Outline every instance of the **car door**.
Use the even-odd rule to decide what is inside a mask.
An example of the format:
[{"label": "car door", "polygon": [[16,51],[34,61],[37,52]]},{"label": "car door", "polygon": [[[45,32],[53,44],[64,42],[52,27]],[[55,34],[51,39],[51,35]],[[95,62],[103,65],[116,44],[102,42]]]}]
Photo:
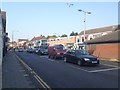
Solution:
[{"label": "car door", "polygon": [[72,49],[70,56],[70,61],[73,63],[75,63],[76,59],[75,51],[73,50]]},{"label": "car door", "polygon": [[71,59],[70,52],[71,54],[70,50],[68,52],[67,50],[65,57],[68,59],[66,60],[70,62],[70,57]]}]

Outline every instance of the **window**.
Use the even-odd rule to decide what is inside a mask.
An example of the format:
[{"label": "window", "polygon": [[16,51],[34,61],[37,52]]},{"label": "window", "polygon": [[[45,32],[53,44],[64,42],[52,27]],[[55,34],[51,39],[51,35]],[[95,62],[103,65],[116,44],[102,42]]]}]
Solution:
[{"label": "window", "polygon": [[80,42],[79,38],[78,40],[77,38],[77,42]]},{"label": "window", "polygon": [[47,40],[42,40],[42,42],[47,42]]},{"label": "window", "polygon": [[90,37],[90,40],[92,40],[92,37]]},{"label": "window", "polygon": [[84,37],[82,37],[82,42],[84,42]]}]

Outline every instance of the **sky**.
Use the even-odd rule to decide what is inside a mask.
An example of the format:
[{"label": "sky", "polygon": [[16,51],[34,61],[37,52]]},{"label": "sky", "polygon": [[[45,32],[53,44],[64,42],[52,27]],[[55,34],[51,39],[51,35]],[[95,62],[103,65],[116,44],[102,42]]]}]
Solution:
[{"label": "sky", "polygon": [[70,35],[70,34],[72,31],[80,33],[83,29],[84,31],[84,21],[83,23],[84,17],[84,13],[77,10],[81,9],[87,12],[91,12],[90,16],[88,13],[86,16],[86,29],[90,29],[108,26],[115,25],[118,23],[118,2],[68,2],[70,4],[74,4],[74,5],[69,7],[69,5],[65,2],[2,2],[1,7],[2,5],[2,11],[6,11],[7,25],[7,29],[8,35],[10,38],[11,40],[12,34],[13,31],[14,40],[21,39],[30,39],[34,37],[34,36],[45,35],[45,36],[52,35],[60,35],[65,34]]}]

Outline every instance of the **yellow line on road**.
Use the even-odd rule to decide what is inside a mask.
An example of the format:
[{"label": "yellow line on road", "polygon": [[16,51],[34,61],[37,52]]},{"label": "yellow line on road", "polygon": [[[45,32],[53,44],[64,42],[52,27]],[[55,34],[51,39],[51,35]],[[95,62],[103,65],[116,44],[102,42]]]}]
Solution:
[{"label": "yellow line on road", "polygon": [[52,90],[49,85],[46,84],[37,74],[38,73],[36,73],[23,61],[19,56],[15,54],[15,55],[22,64],[33,74],[34,74],[34,78],[41,84],[39,85],[43,85],[41,86],[46,90]]}]

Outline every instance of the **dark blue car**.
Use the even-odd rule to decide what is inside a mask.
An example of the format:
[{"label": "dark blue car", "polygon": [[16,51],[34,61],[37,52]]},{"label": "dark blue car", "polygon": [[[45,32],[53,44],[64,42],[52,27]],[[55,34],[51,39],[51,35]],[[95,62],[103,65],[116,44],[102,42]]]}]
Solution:
[{"label": "dark blue car", "polygon": [[75,63],[79,65],[98,65],[99,63],[99,59],[95,56],[90,55],[89,53],[83,50],[75,50],[71,49],[73,50],[68,50],[68,51],[64,53],[64,61],[67,62]]}]

